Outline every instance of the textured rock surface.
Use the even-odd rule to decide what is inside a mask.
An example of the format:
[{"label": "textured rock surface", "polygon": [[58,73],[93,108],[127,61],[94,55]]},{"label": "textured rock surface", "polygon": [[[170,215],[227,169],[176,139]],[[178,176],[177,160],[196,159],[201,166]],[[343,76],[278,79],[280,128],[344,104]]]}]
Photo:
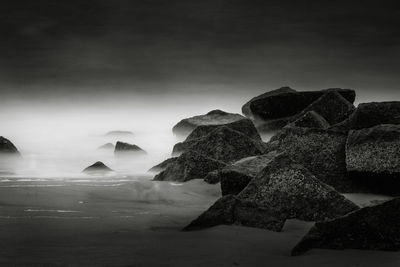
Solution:
[{"label": "textured rock surface", "polygon": [[147,171],[152,172],[160,172],[166,169],[169,164],[176,161],[177,159],[177,157],[172,157],[174,158],[170,158],[165,160],[159,164],[158,164],[154,166],[150,169]]},{"label": "textured rock surface", "polygon": [[313,248],[332,249],[358,249],[395,251],[400,250],[400,199],[396,198],[379,205],[364,208],[339,218],[330,221],[317,223],[292,251],[292,255],[297,255],[302,254],[306,251]]},{"label": "textured rock surface", "polygon": [[107,143],[103,145],[98,148],[99,149],[104,150],[102,149],[107,150],[111,150],[115,149],[115,146],[111,143]]},{"label": "textured rock surface", "polygon": [[2,136],[0,136],[0,153],[14,155],[20,155],[19,151],[18,150],[15,146],[11,141],[7,139]]},{"label": "textured rock surface", "polygon": [[114,171],[108,167],[103,163],[99,161],[84,169],[83,172],[88,172],[86,173],[95,172],[107,172]]},{"label": "textured rock surface", "polygon": [[264,142],[255,140],[240,132],[231,129],[225,126],[221,126],[216,129],[203,138],[193,140],[182,143],[179,147],[175,146],[174,153],[182,152],[192,150],[211,158],[223,161],[229,163],[245,157],[263,154],[268,146]]},{"label": "textured rock surface", "polygon": [[366,184],[373,192],[387,194],[400,195],[400,125],[393,125],[387,124],[359,130],[350,130],[346,146],[346,160],[347,168],[352,178],[357,180],[361,184]]},{"label": "textured rock surface", "polygon": [[146,152],[138,146],[133,144],[130,144],[118,141],[115,146],[115,148],[114,153],[117,154],[123,153],[125,152],[142,154],[146,154]]},{"label": "textured rock surface", "polygon": [[202,179],[211,171],[225,167],[226,163],[205,156],[193,151],[187,151],[181,155],[175,160],[167,165],[166,169],[157,175],[155,176],[154,180],[163,181],[178,181],[183,182],[194,179]]},{"label": "textured rock surface", "polygon": [[306,128],[316,128],[325,129],[329,127],[330,125],[323,117],[314,111],[308,111],[301,116],[296,120],[288,125],[289,126],[301,127]]},{"label": "textured rock surface", "polygon": [[219,170],[215,170],[210,172],[205,176],[204,181],[210,184],[216,184],[220,182]]},{"label": "textured rock surface", "polygon": [[177,123],[173,128],[173,133],[177,135],[186,136],[192,132],[197,126],[206,125],[213,125],[230,123],[245,118],[239,114],[228,113],[220,110],[213,110],[206,114],[184,119]]}]

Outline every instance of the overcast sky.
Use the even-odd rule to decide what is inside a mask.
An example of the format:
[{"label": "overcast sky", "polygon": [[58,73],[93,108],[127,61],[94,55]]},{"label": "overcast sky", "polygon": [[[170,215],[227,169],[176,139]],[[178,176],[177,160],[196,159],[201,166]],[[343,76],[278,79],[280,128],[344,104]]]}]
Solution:
[{"label": "overcast sky", "polygon": [[184,93],[237,92],[252,94],[286,85],[302,89],[316,89],[330,87],[350,87],[379,94],[396,94],[400,81],[400,9],[382,1],[326,1],[210,0],[62,0],[4,0],[0,9],[0,83],[1,101],[7,101],[12,98],[29,98],[103,95],[132,93],[149,94]]}]

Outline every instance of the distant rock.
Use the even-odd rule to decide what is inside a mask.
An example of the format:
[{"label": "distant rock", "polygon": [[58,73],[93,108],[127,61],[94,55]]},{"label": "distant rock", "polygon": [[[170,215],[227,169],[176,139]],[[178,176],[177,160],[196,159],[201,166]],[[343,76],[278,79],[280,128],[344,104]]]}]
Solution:
[{"label": "distant rock", "polygon": [[296,120],[288,125],[289,126],[301,127],[306,128],[314,128],[325,129],[329,127],[330,125],[323,117],[314,111],[308,111]]},{"label": "distant rock", "polygon": [[126,143],[118,141],[115,146],[114,154],[134,153],[137,154],[147,154],[147,152],[142,149],[138,146],[133,144]]},{"label": "distant rock", "polygon": [[163,171],[154,177],[154,180],[159,181],[176,181],[183,182],[188,181],[194,179],[203,179],[208,173],[212,171],[226,166],[224,162],[216,160],[200,154],[194,151],[189,151],[184,153],[174,160],[169,163]]},{"label": "distant rock", "polygon": [[7,139],[2,136],[0,136],[0,154],[14,155],[19,156],[20,154],[18,150],[15,146],[11,141]]},{"label": "distant rock", "polygon": [[99,147],[98,148],[98,149],[103,150],[111,150],[115,149],[115,146],[111,143],[107,143]]},{"label": "distant rock", "polygon": [[299,255],[313,248],[324,249],[352,249],[373,250],[396,251],[400,250],[400,199],[396,198],[379,205],[363,208],[347,215],[327,222],[317,222],[306,235],[295,247],[292,251],[292,255]]},{"label": "distant rock", "polygon": [[84,169],[83,172],[88,173],[96,173],[109,172],[114,171],[108,167],[103,163],[99,161],[97,161],[97,162],[90,166]]},{"label": "distant rock", "polygon": [[256,178],[252,179],[248,186],[235,197],[232,195],[227,195],[189,225],[186,230],[208,227],[212,223],[220,222],[224,224],[230,224],[234,223],[246,226],[268,229],[274,231],[281,231],[284,224],[287,219],[298,219],[308,221],[317,221],[330,219],[338,217],[358,209],[358,206],[345,198],[331,187],[323,183],[305,168],[300,165],[296,164],[285,154],[279,154],[266,166]]},{"label": "distant rock", "polygon": [[225,126],[220,126],[204,137],[180,143],[174,147],[174,153],[179,153],[191,150],[195,151],[207,157],[226,162],[227,163],[233,162],[245,157],[264,154],[267,145],[264,142],[255,140],[240,132],[229,128]]},{"label": "distant rock", "polygon": [[347,139],[346,152],[346,157],[347,169],[350,173],[351,177],[361,184],[367,185],[372,192],[382,194],[400,195],[400,125],[386,124],[358,130],[351,130]]},{"label": "distant rock", "polygon": [[107,136],[133,136],[134,134],[133,132],[129,131],[122,131],[116,130],[118,131],[111,131],[105,134]]},{"label": "distant rock", "polygon": [[169,164],[175,162],[177,159],[177,157],[172,157],[174,158],[170,158],[165,160],[159,164],[158,164],[154,166],[150,169],[149,168],[148,172],[160,172],[165,170]]},{"label": "distant rock", "polygon": [[245,118],[239,114],[228,113],[220,110],[213,110],[206,114],[184,119],[182,120],[173,127],[173,133],[180,136],[186,136],[190,134],[197,126],[208,125],[214,125],[230,123]]}]

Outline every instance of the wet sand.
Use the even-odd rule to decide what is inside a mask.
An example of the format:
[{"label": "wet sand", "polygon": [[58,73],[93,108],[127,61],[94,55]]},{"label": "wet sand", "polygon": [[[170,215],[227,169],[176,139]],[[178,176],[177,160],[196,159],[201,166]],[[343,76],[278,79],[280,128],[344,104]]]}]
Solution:
[{"label": "wet sand", "polygon": [[[219,226],[207,230],[192,232],[181,232],[180,229],[206,209],[219,197],[219,185],[208,185],[201,181],[192,181],[183,185],[148,181],[149,177],[122,177],[110,179],[88,180],[76,179],[31,181],[27,179],[23,180],[3,180],[0,185],[0,266],[244,266],[400,266],[400,253],[350,250],[343,251],[323,250],[313,250],[300,257],[290,257],[290,250],[301,238],[313,224],[294,220],[287,222],[283,232],[279,233],[263,230],[237,226]],[[346,195],[360,204],[366,205],[373,196]]]}]

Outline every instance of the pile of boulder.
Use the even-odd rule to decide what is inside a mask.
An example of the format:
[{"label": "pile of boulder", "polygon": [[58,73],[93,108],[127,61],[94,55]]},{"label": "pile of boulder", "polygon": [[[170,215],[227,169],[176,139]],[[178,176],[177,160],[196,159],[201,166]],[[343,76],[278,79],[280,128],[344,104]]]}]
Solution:
[{"label": "pile of boulder", "polygon": [[[400,196],[400,102],[364,103],[354,107],[355,91],[348,89],[328,89],[317,91],[298,92],[288,87],[284,87],[253,98],[242,107],[244,116],[217,111],[183,120],[174,127],[174,132],[183,129],[187,138],[173,147],[174,157],[154,167],[152,171],[159,171],[154,180],[171,180],[184,182],[193,179],[203,179],[209,183],[220,183],[222,196],[219,200],[184,229],[189,230],[201,229],[223,224],[235,224],[277,231],[281,231],[287,219],[295,219],[318,222],[293,250],[292,255],[298,255],[311,248],[348,248],[396,250],[400,249],[399,220],[399,198],[371,207],[361,208],[345,197],[342,193],[371,193]],[[267,142],[262,141],[259,133],[274,132],[273,137]],[[362,225],[356,230],[361,221]]]}]

